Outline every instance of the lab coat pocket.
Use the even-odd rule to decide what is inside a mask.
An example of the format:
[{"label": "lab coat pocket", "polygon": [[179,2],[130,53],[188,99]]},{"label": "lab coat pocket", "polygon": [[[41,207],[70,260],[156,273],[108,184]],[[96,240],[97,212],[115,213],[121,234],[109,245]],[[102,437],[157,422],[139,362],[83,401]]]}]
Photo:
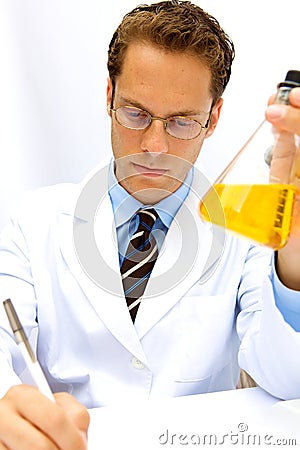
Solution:
[{"label": "lab coat pocket", "polygon": [[174,395],[176,396],[180,396],[193,395],[210,391],[210,387],[211,377],[210,377],[200,380],[186,380],[179,379],[175,381],[175,391]]},{"label": "lab coat pocket", "polygon": [[222,295],[211,296],[211,295],[188,296],[181,300],[181,330],[182,336],[180,372],[176,381],[179,383],[198,383],[201,385],[208,385],[210,378],[216,373],[229,364],[234,356],[233,349],[236,349],[235,313],[236,297],[235,292],[229,293]]}]

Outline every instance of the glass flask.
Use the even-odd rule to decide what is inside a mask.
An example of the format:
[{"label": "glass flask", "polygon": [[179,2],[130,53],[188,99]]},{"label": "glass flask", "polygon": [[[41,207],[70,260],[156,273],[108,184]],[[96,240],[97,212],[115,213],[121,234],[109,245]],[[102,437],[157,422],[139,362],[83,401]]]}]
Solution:
[{"label": "glass flask", "polygon": [[[264,120],[221,174],[200,202],[199,211],[202,218],[213,223],[245,237],[256,243],[270,247],[276,250],[281,248],[286,244],[290,232],[294,201],[296,192],[300,190],[300,172],[299,137],[287,131],[280,131]],[[275,103],[289,104],[289,92],[295,87],[300,85],[300,71],[291,70],[287,73],[285,81],[278,84]],[[223,216],[213,213],[222,206]]]}]

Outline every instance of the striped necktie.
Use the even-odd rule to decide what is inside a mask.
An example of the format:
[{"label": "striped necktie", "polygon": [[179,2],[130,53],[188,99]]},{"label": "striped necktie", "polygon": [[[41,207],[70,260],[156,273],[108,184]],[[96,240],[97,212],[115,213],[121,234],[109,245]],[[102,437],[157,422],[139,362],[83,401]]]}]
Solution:
[{"label": "striped necktie", "polygon": [[125,297],[133,322],[134,322],[137,312],[140,303],[146,286],[157,258],[158,254],[157,244],[151,232],[154,224],[158,216],[154,209],[148,209],[144,210],[140,210],[137,214],[139,218],[139,225],[137,230],[133,235],[130,240],[123,263],[121,267],[121,273]]}]

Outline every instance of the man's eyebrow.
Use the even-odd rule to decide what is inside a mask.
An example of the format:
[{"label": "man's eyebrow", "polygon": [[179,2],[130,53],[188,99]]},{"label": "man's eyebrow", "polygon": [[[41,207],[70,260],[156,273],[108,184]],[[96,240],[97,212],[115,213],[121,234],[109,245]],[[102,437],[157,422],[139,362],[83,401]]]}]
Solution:
[{"label": "man's eyebrow", "polygon": [[[167,115],[166,117],[181,116],[198,116],[204,114],[206,114],[210,111],[198,110],[199,111],[193,110],[178,110]],[[150,111],[143,105],[137,101],[126,97],[120,96],[120,101],[125,104],[129,106],[131,106],[139,108],[149,113],[154,116],[156,115],[154,114]]]},{"label": "man's eyebrow", "polygon": [[121,96],[120,99],[123,103],[127,105],[136,107],[141,109],[147,111],[147,110],[143,105],[136,101],[132,99]]}]

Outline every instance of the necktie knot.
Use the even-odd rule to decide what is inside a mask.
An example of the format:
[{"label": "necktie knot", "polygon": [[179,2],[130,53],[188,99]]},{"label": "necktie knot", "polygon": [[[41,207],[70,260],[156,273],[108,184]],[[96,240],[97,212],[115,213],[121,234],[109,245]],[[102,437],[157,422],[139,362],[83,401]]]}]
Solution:
[{"label": "necktie knot", "polygon": [[152,230],[156,220],[158,216],[154,209],[150,209],[148,210],[140,210],[137,214],[139,218],[139,224],[137,229],[131,239],[131,243],[133,247],[141,251],[150,247],[150,234]]},{"label": "necktie knot", "polygon": [[139,228],[143,229],[143,227],[144,227],[146,231],[150,232],[153,227],[156,220],[158,216],[157,215],[156,211],[153,209],[144,209],[146,210],[141,210],[137,213],[140,219]]}]

